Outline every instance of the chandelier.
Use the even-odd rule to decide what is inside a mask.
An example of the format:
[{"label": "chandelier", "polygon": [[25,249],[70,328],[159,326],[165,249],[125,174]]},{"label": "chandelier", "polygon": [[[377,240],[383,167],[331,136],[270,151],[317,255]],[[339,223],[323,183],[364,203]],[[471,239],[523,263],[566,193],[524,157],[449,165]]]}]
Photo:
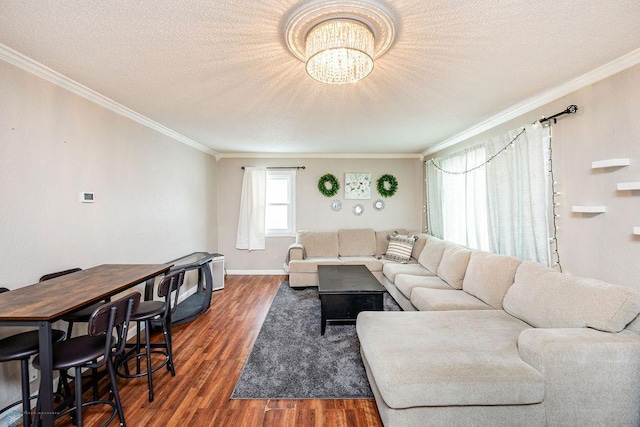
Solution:
[{"label": "chandelier", "polygon": [[357,1],[315,1],[294,12],[288,23],[285,34],[287,45],[292,53],[306,64],[306,70],[309,76],[318,81],[330,84],[343,84],[356,82],[366,77],[373,71],[375,59],[384,53],[392,44],[395,29],[390,15],[379,6],[371,2]]}]

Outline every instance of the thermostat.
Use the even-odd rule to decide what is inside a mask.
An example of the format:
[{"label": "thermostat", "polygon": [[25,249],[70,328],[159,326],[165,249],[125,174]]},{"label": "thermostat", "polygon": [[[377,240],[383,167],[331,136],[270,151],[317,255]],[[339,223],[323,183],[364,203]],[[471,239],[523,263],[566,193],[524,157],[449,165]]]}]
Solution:
[{"label": "thermostat", "polygon": [[95,201],[93,192],[81,192],[80,195],[80,201],[83,203],[92,203]]}]

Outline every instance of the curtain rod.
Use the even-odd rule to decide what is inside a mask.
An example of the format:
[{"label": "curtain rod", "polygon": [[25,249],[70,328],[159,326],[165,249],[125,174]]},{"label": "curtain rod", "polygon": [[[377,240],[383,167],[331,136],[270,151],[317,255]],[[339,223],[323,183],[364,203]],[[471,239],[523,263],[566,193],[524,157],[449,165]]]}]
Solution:
[{"label": "curtain rod", "polygon": [[[285,170],[296,169],[298,170],[303,169],[303,170],[307,168],[304,166],[293,166],[291,167],[266,167],[267,170]],[[246,166],[242,166],[241,169],[244,170]]]},{"label": "curtain rod", "polygon": [[[555,125],[556,122],[557,124],[557,118],[563,115],[570,114],[574,114],[578,111],[578,107],[576,105],[572,104],[573,105],[570,105],[564,110],[549,117],[544,117],[538,121],[541,123],[541,124],[545,122],[553,120]],[[430,160],[426,160],[422,163],[426,164]]]},{"label": "curtain rod", "polygon": [[578,107],[575,105],[569,105],[564,111],[560,112],[549,117],[546,117],[542,116],[544,117],[538,121],[542,123],[552,120],[554,121],[554,124],[557,123],[557,117],[567,114],[574,114],[578,111]]}]

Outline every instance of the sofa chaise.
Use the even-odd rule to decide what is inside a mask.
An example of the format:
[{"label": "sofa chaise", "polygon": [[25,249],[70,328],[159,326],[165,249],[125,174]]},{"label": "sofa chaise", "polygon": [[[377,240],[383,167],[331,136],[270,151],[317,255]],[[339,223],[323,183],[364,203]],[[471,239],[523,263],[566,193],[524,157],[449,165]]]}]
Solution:
[{"label": "sofa chaise", "polygon": [[[634,320],[640,312],[640,293],[633,289],[560,273],[534,262],[521,262],[514,258],[469,250],[429,236],[417,265],[384,265],[385,286],[400,299],[408,312],[364,312],[359,314],[356,325],[362,357],[384,426],[532,426],[640,425],[640,321]],[[425,252],[441,254],[439,260],[422,256]]]}]

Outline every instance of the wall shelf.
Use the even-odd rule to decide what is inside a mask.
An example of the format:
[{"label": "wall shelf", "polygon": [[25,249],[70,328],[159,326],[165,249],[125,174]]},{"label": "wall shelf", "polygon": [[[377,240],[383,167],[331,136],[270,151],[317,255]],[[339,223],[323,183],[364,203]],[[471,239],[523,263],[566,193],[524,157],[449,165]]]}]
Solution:
[{"label": "wall shelf", "polygon": [[640,190],[640,182],[629,182],[625,183],[618,183],[617,186],[617,190],[621,191],[628,190]]},{"label": "wall shelf", "polygon": [[579,213],[605,213],[606,211],[606,206],[572,206],[572,212]]},{"label": "wall shelf", "polygon": [[630,159],[626,158],[620,158],[618,159],[610,159],[592,162],[592,169],[603,168],[628,166],[630,163]]}]

